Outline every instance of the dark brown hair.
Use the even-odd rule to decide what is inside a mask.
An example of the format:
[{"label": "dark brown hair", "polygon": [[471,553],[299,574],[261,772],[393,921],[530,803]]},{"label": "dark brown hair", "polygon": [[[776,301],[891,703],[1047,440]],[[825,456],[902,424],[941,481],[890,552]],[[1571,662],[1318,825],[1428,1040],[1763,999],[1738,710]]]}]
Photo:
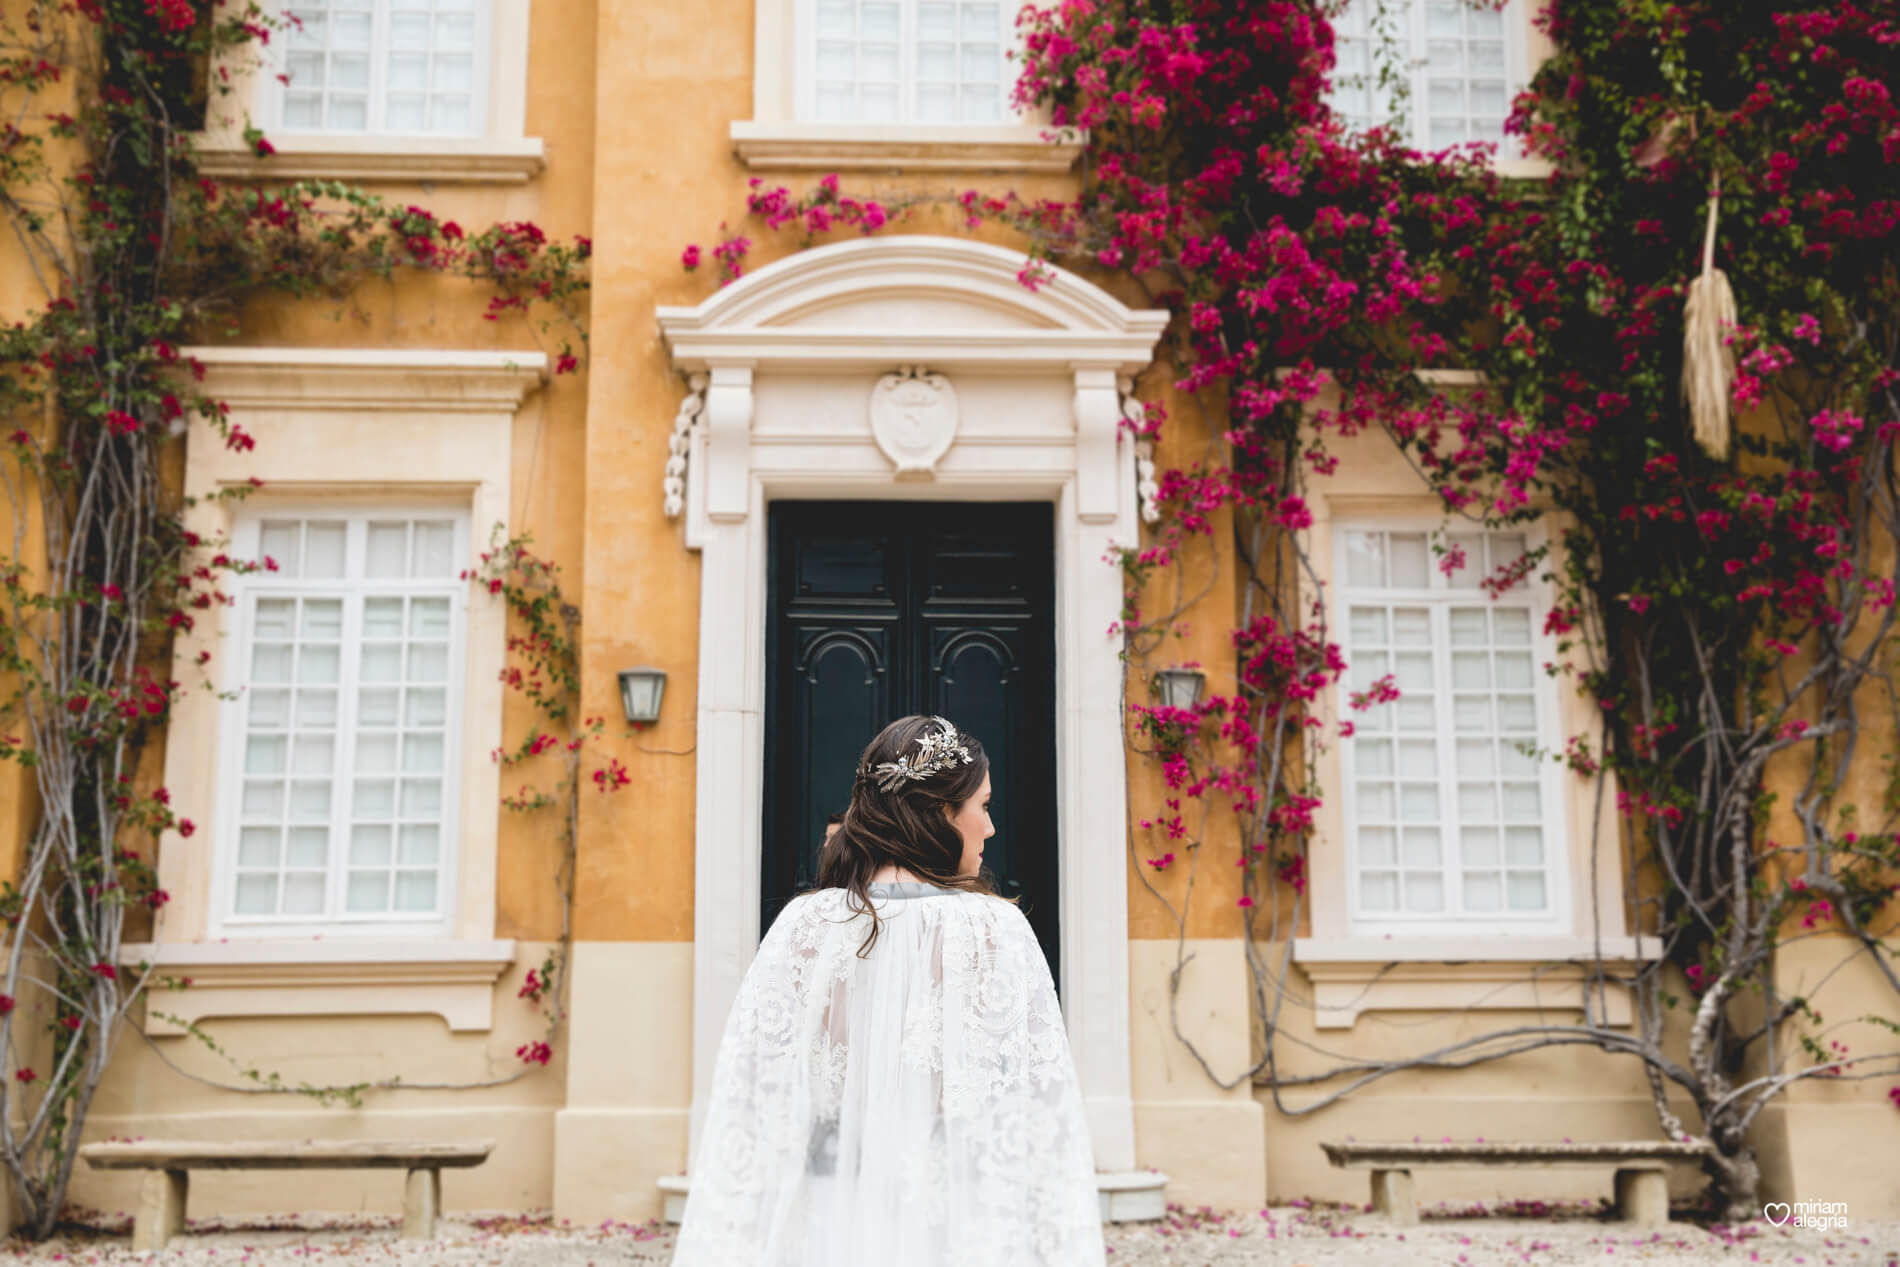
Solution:
[{"label": "dark brown hair", "polygon": [[959,729],[958,737],[972,759],[939,771],[920,781],[905,780],[888,793],[877,785],[876,766],[917,754],[919,738],[939,732],[939,724],[930,716],[910,715],[888,724],[862,752],[850,802],[839,828],[819,854],[818,887],[848,890],[848,910],[871,913],[872,928],[858,954],[866,955],[878,936],[879,920],[868,895],[869,878],[885,865],[894,865],[940,887],[994,894],[988,875],[958,875],[963,853],[962,836],[949,819],[980,789],[989,771],[988,757],[977,738]]}]

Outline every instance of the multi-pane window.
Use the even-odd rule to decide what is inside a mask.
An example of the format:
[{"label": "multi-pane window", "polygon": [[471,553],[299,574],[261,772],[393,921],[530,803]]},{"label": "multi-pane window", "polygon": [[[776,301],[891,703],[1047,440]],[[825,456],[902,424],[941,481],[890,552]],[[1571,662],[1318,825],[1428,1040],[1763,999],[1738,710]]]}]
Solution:
[{"label": "multi-pane window", "polygon": [[463,523],[451,514],[379,515],[268,516],[247,526],[258,557],[274,560],[278,569],[245,577],[240,600],[242,679],[236,711],[228,904],[230,919],[237,924],[426,923],[444,918],[455,774],[463,591],[458,562],[465,552]]},{"label": "multi-pane window", "polygon": [[290,9],[279,125],[288,130],[345,133],[472,135],[484,130],[483,29],[488,13],[487,0],[296,0]]},{"label": "multi-pane window", "polygon": [[1548,745],[1552,702],[1536,668],[1533,598],[1523,582],[1493,598],[1480,583],[1525,554],[1525,538],[1513,533],[1451,534],[1442,544],[1464,552],[1465,565],[1446,573],[1428,532],[1369,528],[1343,531],[1338,585],[1351,692],[1365,692],[1389,675],[1399,697],[1359,712],[1346,711],[1356,733],[1342,744],[1354,920],[1362,926],[1456,922],[1502,926],[1551,922],[1557,910],[1554,863],[1561,848],[1554,763],[1537,752]]},{"label": "multi-pane window", "polygon": [[1330,102],[1353,130],[1389,124],[1400,114],[1398,94],[1380,80],[1381,61],[1408,87],[1409,100],[1403,106],[1409,140],[1418,149],[1437,150],[1469,141],[1497,142],[1500,156],[1517,154],[1516,138],[1506,138],[1503,128],[1513,94],[1522,84],[1519,0],[1498,8],[1465,0],[1350,0],[1334,23],[1336,63]]},{"label": "multi-pane window", "polygon": [[995,123],[1005,121],[1005,6],[997,0],[805,0],[809,16],[807,113],[814,120],[874,123]]}]

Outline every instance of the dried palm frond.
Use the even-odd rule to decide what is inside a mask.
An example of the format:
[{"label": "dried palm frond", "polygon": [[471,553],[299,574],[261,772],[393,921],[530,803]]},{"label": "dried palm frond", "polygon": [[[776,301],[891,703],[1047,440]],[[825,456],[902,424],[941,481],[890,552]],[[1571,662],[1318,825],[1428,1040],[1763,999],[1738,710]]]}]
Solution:
[{"label": "dried palm frond", "polygon": [[1731,441],[1730,390],[1736,373],[1733,353],[1727,342],[1727,334],[1735,328],[1737,316],[1733,292],[1724,272],[1712,266],[1719,196],[1719,177],[1709,200],[1701,274],[1690,283],[1685,300],[1684,352],[1681,385],[1690,414],[1694,439],[1714,460],[1727,461]]}]

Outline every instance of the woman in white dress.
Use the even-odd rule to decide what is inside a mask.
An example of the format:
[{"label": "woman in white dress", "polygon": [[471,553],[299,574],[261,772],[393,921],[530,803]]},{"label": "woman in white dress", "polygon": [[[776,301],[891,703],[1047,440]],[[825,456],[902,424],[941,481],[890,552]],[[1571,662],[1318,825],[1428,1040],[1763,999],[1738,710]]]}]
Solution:
[{"label": "woman in white dress", "polygon": [[773,923],[745,977],[724,1031],[673,1267],[1101,1267],[1104,1251],[1088,1132],[1070,1052],[1046,959],[1017,906],[995,895],[980,868],[984,840],[991,835],[989,763],[980,744],[940,717],[909,716],[887,726],[865,749],[845,819],[820,854],[820,888],[794,898]]}]

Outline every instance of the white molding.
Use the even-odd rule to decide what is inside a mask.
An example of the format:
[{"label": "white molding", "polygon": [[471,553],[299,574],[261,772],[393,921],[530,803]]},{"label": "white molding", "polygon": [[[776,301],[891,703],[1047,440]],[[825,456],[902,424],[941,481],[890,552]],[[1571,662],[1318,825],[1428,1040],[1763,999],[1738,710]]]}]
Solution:
[{"label": "white molding", "polygon": [[417,349],[195,346],[181,349],[181,359],[195,359],[207,369],[207,390],[233,408],[325,411],[404,410],[493,414],[518,410],[528,393],[549,379],[547,354],[534,350]]},{"label": "white molding", "polygon": [[545,149],[541,138],[476,138],[309,134],[273,131],[268,138],[276,153],[260,158],[238,135],[198,133],[191,137],[200,173],[213,179],[243,181],[333,180],[365,183],[524,184],[546,169]]},{"label": "white molding", "polygon": [[935,368],[1017,368],[1032,370],[1052,364],[1078,364],[1115,373],[1137,373],[1153,358],[1143,351],[1154,343],[1146,334],[1102,335],[1061,330],[973,331],[946,332],[921,344],[918,335],[866,327],[854,330],[756,329],[737,331],[667,329],[678,368],[693,370],[720,364],[783,365],[798,363],[813,368],[873,368],[926,359],[920,349],[929,347],[928,362]]},{"label": "white molding", "polygon": [[[1308,556],[1315,561],[1315,576],[1301,578],[1300,599],[1303,610],[1320,601],[1336,611],[1334,535],[1339,521],[1442,522],[1442,505],[1385,436],[1376,429],[1338,441],[1337,456],[1355,475],[1351,492],[1321,487],[1338,481],[1317,481],[1308,493],[1314,522],[1308,537]],[[1591,778],[1559,772],[1560,794],[1546,808],[1545,821],[1560,824],[1567,843],[1569,915],[1564,932],[1587,937],[1593,929],[1610,939],[1627,935],[1625,873],[1610,812],[1617,795],[1614,773],[1601,769]],[[1350,884],[1344,796],[1328,796],[1316,814],[1309,856],[1313,935],[1322,942],[1340,942],[1355,934],[1347,899]],[[1569,686],[1556,690],[1555,725],[1559,734],[1589,733],[1596,711],[1594,701]],[[1391,945],[1387,939],[1426,939],[1434,944],[1475,930],[1438,924],[1430,927],[1387,927],[1359,934],[1370,945]],[[1342,742],[1333,737],[1318,750],[1314,767],[1322,787],[1344,788]],[[1342,688],[1322,691],[1316,701],[1324,734],[1331,735],[1346,713]],[[1544,527],[1553,543],[1563,540],[1562,515],[1547,509]],[[1533,636],[1542,660],[1555,659],[1553,636],[1538,629]],[[1520,944],[1535,935],[1527,931],[1511,937]]]},{"label": "white molding", "polygon": [[1500,177],[1508,180],[1545,181],[1556,171],[1555,166],[1546,158],[1532,156],[1494,159],[1492,169]]},{"label": "white molding", "polygon": [[[1297,939],[1292,942],[1292,957],[1313,984],[1314,1027],[1321,1029],[1349,1028],[1367,1011],[1449,1012],[1473,1009],[1590,1011],[1597,1023],[1624,1028],[1632,1023],[1632,1001],[1623,981],[1661,952],[1659,942],[1629,936],[1583,937],[1515,937],[1481,936]],[[1592,985],[1593,967],[1600,962],[1606,979]]]},{"label": "white molding", "polygon": [[[1409,102],[1405,118],[1406,132],[1402,139],[1421,152],[1444,148],[1431,141],[1426,107],[1430,70],[1429,48],[1430,36],[1422,0],[1403,0],[1398,7],[1402,29],[1396,34],[1401,58],[1395,73],[1408,82]],[[1534,67],[1531,46],[1536,33],[1531,7],[1522,0],[1508,0],[1502,5],[1487,6],[1500,12],[1500,35],[1504,50],[1504,66],[1500,71],[1480,76],[1486,79],[1503,79],[1506,104],[1528,85]],[[1506,133],[1491,163],[1500,176],[1527,175],[1531,172],[1505,170],[1507,166],[1526,161],[1521,156],[1525,139]],[[1365,76],[1372,98],[1384,98],[1376,83],[1379,72],[1373,38],[1367,34],[1368,63]],[[1395,104],[1387,97],[1374,109],[1374,114],[1389,113]],[[1465,86],[1479,76],[1464,70],[1455,77]],[[1470,118],[1468,111],[1458,111],[1457,118]]]},{"label": "white molding", "polygon": [[[474,1032],[492,1029],[494,985],[515,961],[516,943],[512,940],[463,941],[445,940],[386,941],[297,939],[188,943],[132,943],[121,946],[121,964],[149,963],[154,968],[144,1031],[151,1036],[178,1036],[188,1032],[179,1022],[194,1023],[213,1017],[430,1014],[440,1016],[454,1032]],[[160,984],[163,977],[189,978],[190,984],[174,991]]]},{"label": "white molding", "polygon": [[[226,680],[231,697],[220,701],[217,797],[207,936],[245,939],[319,937],[395,940],[452,938],[456,930],[461,854],[462,784],[478,753],[469,751],[463,719],[468,706],[469,585],[451,575],[392,583],[371,581],[358,566],[353,575],[331,579],[284,578],[268,571],[235,576],[230,583],[230,663],[249,664],[255,636],[255,601],[263,597],[323,596],[341,599],[345,613],[338,643],[346,653],[339,671],[331,814],[324,824],[332,845],[326,861],[326,910],[301,917],[236,913],[237,851],[243,828],[244,749],[250,733],[245,720],[255,683]],[[361,649],[361,605],[371,596],[392,594],[445,600],[450,607],[449,654],[444,685],[446,703],[435,911],[351,913],[344,909],[348,878],[348,791],[356,774],[355,747],[362,735],[350,656]],[[454,524],[453,557],[463,561],[475,554],[465,498],[444,504],[382,497],[352,505],[324,504],[322,499],[285,497],[280,493],[264,503],[248,500],[233,510],[232,548],[239,557],[259,557],[261,527],[265,519],[314,519],[345,523],[352,554],[363,548],[367,521],[379,518],[436,518],[446,514]]]},{"label": "white molding", "polygon": [[1102,1221],[1106,1223],[1160,1220],[1166,1216],[1168,1205],[1165,1192],[1168,1175],[1155,1170],[1124,1172],[1097,1172],[1097,1185]]},{"label": "white molding", "polygon": [[[1136,441],[1136,467],[1138,504],[1141,521],[1151,525],[1160,519],[1153,437],[1142,435]],[[1123,375],[1116,381],[1122,419],[1132,428],[1138,428],[1146,421],[1145,405],[1135,397],[1133,379]]]},{"label": "white molding", "polygon": [[[521,410],[539,407],[526,397],[546,376],[546,357],[537,352],[367,348],[191,347],[182,352],[205,369],[203,391],[231,404],[231,419],[257,438],[255,453],[232,451],[212,423],[194,414],[189,420],[184,477],[188,527],[209,543],[226,542],[237,525],[236,502],[214,496],[220,490],[265,482],[246,508],[322,505],[328,508],[421,500],[458,507],[471,525],[461,566],[474,566],[473,541],[486,540],[489,524],[508,532],[510,501],[509,435]],[[180,699],[170,729],[163,782],[201,825],[190,843],[168,831],[159,851],[160,883],[174,898],[157,916],[157,940],[168,945],[204,942],[213,924],[214,860],[221,846],[215,808],[222,794],[215,765],[202,754],[221,752],[225,710],[216,694],[234,671],[235,618],[227,608],[217,607],[181,635],[173,652],[181,664],[209,655],[205,689]],[[478,599],[466,612],[461,827],[449,846],[457,852],[452,934],[465,942],[491,938],[495,932],[499,774],[487,755],[501,740],[504,690],[495,684],[506,663],[506,606]]]},{"label": "white molding", "polygon": [[[693,372],[721,365],[754,368],[887,368],[918,361],[942,368],[990,368],[1027,372],[1090,368],[1133,374],[1146,367],[1169,319],[1163,310],[1133,310],[1077,274],[1055,270],[1052,281],[1033,293],[1016,279],[1026,260],[1021,252],[965,239],[907,235],[865,238],[794,253],[726,286],[696,307],[661,306],[655,314],[676,367]],[[872,294],[958,301],[974,309],[993,309],[998,317],[969,327],[908,330],[882,325],[800,324],[828,310]]]},{"label": "white molding", "polygon": [[[190,138],[203,157],[199,168],[204,175],[231,180],[331,179],[368,182],[521,183],[535,176],[545,166],[540,139],[525,137],[532,0],[487,0],[488,20],[477,35],[477,132],[465,136],[297,131],[280,127],[281,93],[275,76],[282,68],[272,49],[243,44],[219,48],[211,58],[212,82],[221,88],[208,101],[205,131]],[[253,123],[265,132],[277,154],[261,161],[242,140],[243,132]],[[266,18],[277,18],[285,6],[283,0],[259,0]]]},{"label": "white molding", "polygon": [[[962,239],[899,236],[858,240],[793,254],[717,292],[696,308],[660,308],[657,319],[677,369],[710,372],[703,419],[691,427],[685,494],[685,544],[702,551],[695,880],[692,1139],[696,1148],[716,1051],[730,1006],[758,943],[763,753],[766,505],[780,496],[1049,501],[1055,503],[1056,721],[1062,996],[1099,1170],[1136,1169],[1129,1034],[1130,976],[1127,930],[1126,784],[1120,643],[1109,631],[1121,608],[1121,575],[1105,558],[1111,546],[1139,540],[1134,444],[1122,442],[1116,373],[1143,369],[1168,320],[1164,312],[1131,310],[1081,277],[1065,272],[1033,294],[1016,281],[1022,254]],[[1044,411],[1033,444],[1020,427],[964,427],[930,479],[897,480],[858,405],[879,374],[917,362],[967,378],[973,387],[1003,379],[1069,407]],[[845,396],[817,430],[772,415],[772,386],[824,372]],[[871,301],[891,305],[881,325],[826,324],[828,309]]]},{"label": "white molding", "polygon": [[[755,0],[751,117],[729,125],[733,151],[743,164],[755,170],[830,171],[987,171],[1060,173],[1070,171],[1086,142],[1086,135],[1066,131],[1058,141],[1044,139],[1050,129],[1047,109],[1018,115],[1005,100],[1003,112],[1010,122],[950,125],[868,121],[822,122],[811,120],[805,81],[811,73],[811,58],[804,45],[810,34],[810,11],[799,12],[802,0]],[[1006,5],[1002,13],[1006,81],[1022,63],[1022,31]],[[1028,6],[1028,0],[1019,0],[1015,13]]]},{"label": "white molding", "polygon": [[669,441],[669,454],[662,483],[663,512],[668,519],[677,518],[684,509],[690,456],[694,443],[694,432],[699,426],[704,409],[708,380],[705,374],[687,375],[688,390],[677,411]]},{"label": "white molding", "polygon": [[[1593,958],[1600,953],[1606,961],[1636,960],[1640,939],[1629,935],[1606,936],[1598,940],[1587,936],[1518,936],[1480,934],[1424,937],[1396,937],[1298,938],[1292,942],[1294,962],[1383,964],[1405,962],[1462,963],[1523,963]],[[1660,944],[1653,937],[1641,941],[1644,957],[1654,957]]]},{"label": "white molding", "polygon": [[946,125],[870,124],[735,120],[729,126],[733,152],[745,166],[757,170],[845,171],[850,170],[1069,172],[1085,146],[1085,138],[1079,136],[1048,140],[1049,129],[1036,124]]},{"label": "white molding", "polygon": [[[1441,829],[1439,871],[1445,887],[1441,913],[1367,911],[1361,904],[1361,871],[1404,867],[1396,858],[1391,867],[1367,868],[1356,865],[1359,825],[1356,804],[1356,744],[1362,740],[1392,740],[1396,756],[1405,731],[1366,731],[1338,745],[1338,782],[1349,929],[1358,936],[1454,936],[1458,933],[1563,936],[1579,926],[1571,900],[1574,843],[1564,814],[1549,812],[1566,803],[1563,769],[1555,759],[1539,759],[1535,779],[1539,789],[1547,905],[1542,912],[1464,912],[1462,895],[1453,892],[1461,880],[1461,848],[1454,841],[1464,824],[1458,817],[1457,731],[1451,710],[1453,650],[1442,614],[1455,604],[1479,603],[1483,589],[1452,586],[1436,563],[1428,567],[1426,590],[1352,586],[1346,564],[1347,533],[1357,530],[1423,533],[1431,542],[1443,537],[1444,517],[1395,515],[1388,509],[1355,514],[1350,496],[1331,499],[1327,524],[1332,554],[1331,622],[1341,646],[1350,651],[1350,607],[1361,604],[1426,607],[1433,631],[1430,645],[1437,676],[1430,691],[1439,702],[1431,737],[1445,769],[1434,779],[1441,797],[1438,820],[1423,825]],[[1481,599],[1491,610],[1505,604],[1526,611],[1533,665],[1556,660],[1556,637],[1539,629],[1538,614],[1553,605],[1549,585],[1533,573],[1506,595]],[[1556,683],[1533,667],[1531,688],[1536,714],[1535,745],[1546,754],[1562,750]],[[1552,544],[1547,524],[1536,522],[1501,531],[1523,536],[1530,551]],[[1500,816],[1495,822],[1502,871],[1505,832],[1512,824]],[[1350,690],[1350,680],[1334,686],[1335,706]],[[1507,741],[1502,732],[1486,731],[1478,737]],[[1394,830],[1394,848],[1399,849],[1399,829]],[[1475,573],[1482,561],[1467,564]],[[1469,535],[1490,535],[1478,528]]]}]

